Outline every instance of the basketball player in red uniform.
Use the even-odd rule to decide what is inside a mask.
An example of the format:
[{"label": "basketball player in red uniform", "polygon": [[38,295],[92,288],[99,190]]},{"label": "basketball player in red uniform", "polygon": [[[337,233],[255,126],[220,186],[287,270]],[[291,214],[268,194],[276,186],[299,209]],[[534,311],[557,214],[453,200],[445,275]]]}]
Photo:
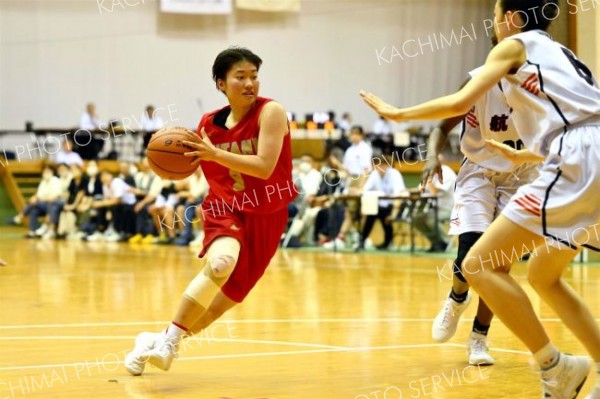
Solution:
[{"label": "basketball player in red uniform", "polygon": [[185,155],[196,157],[209,183],[209,193],[201,206],[204,219],[205,237],[201,253],[202,269],[185,290],[177,312],[172,322],[163,333],[142,333],[137,337],[135,347],[125,358],[125,367],[131,375],[142,375],[146,361],[163,370],[168,370],[177,353],[179,343],[183,337],[201,331],[227,311],[242,301],[261,277],[277,249],[288,219],[288,204],[297,196],[292,178],[291,146],[288,122],[285,110],[281,105],[269,99],[258,97],[259,87],[258,73],[262,60],[248,49],[233,47],[220,52],[213,65],[213,78],[218,89],[227,97],[229,105],[204,115],[197,129],[202,141],[185,143],[195,149]]}]

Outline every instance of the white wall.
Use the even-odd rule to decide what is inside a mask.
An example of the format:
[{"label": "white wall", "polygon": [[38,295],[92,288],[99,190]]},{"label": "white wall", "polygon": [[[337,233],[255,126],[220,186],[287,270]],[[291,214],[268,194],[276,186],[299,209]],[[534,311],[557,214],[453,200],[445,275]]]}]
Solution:
[{"label": "white wall", "polygon": [[[227,46],[235,44],[249,47],[263,58],[264,65],[261,71],[262,95],[275,98],[288,109],[300,115],[315,110],[351,111],[356,121],[370,126],[375,117],[361,102],[357,93],[362,88],[378,94],[395,104],[409,105],[456,89],[463,81],[467,71],[482,63],[489,47],[482,20],[492,17],[493,0],[303,0],[300,14],[269,14],[237,10],[232,16],[192,16],[161,14],[157,2],[148,0],[137,6],[123,9],[117,5],[111,13],[101,13],[95,0],[68,0],[14,1],[0,0],[0,129],[23,128],[25,120],[32,120],[36,127],[66,127],[75,126],[86,102],[94,101],[102,118],[139,116],[147,102],[161,107],[172,104],[181,125],[195,126],[202,112],[224,105],[224,98],[215,90],[209,71],[216,54]],[[426,41],[429,36],[440,42],[440,33],[449,39],[453,29],[459,39],[464,24],[470,34],[440,50],[425,49],[422,55],[402,60],[397,55],[390,64],[377,59],[376,53],[385,48],[384,57],[390,59],[393,45],[400,51],[407,39]],[[407,50],[414,51],[419,48],[415,42],[409,42]],[[471,23],[475,24],[477,36],[471,32]]]}]

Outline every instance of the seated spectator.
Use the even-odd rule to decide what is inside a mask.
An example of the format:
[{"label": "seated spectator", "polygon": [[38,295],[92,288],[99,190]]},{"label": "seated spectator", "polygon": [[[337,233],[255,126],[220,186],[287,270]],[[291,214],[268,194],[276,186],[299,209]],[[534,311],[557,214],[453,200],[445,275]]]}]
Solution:
[{"label": "seated spectator", "polygon": [[[345,203],[335,200],[334,196],[342,194],[345,190],[344,181],[336,169],[328,169],[324,174],[323,180],[318,192],[315,196],[308,199],[309,206],[316,209],[305,212],[311,214],[316,213],[314,220],[314,233],[312,236],[312,242],[317,242],[320,244],[325,244],[332,241],[338,235],[344,219],[345,211]],[[307,221],[304,226],[310,231],[312,223]]]},{"label": "seated spectator", "polygon": [[48,228],[41,234],[41,238],[48,239],[56,238],[60,215],[60,214],[68,197],[68,189],[72,179],[72,175],[68,166],[64,164],[58,166],[57,172],[60,184],[60,195],[58,199],[49,203],[48,206],[48,212],[45,219],[45,224]]},{"label": "seated spectator", "polygon": [[107,227],[107,219],[106,210],[102,208],[98,209],[92,207],[93,202],[103,199],[103,186],[99,174],[98,166],[96,161],[89,161],[85,170],[87,178],[83,187],[83,196],[77,207],[78,221],[79,229],[87,235],[86,239],[92,241],[103,239],[103,234]]},{"label": "seated spectator", "polygon": [[442,163],[442,177],[443,183],[440,182],[437,174],[426,188],[425,193],[429,193],[438,197],[438,224],[435,226],[435,219],[434,210],[432,209],[425,213],[417,213],[414,217],[414,227],[429,239],[431,246],[427,252],[445,252],[448,245],[448,239],[443,224],[444,220],[449,220],[453,206],[453,193],[457,175],[450,167],[443,163],[443,159],[439,158]]},{"label": "seated spectator", "polygon": [[91,207],[95,209],[104,209],[110,211],[112,226],[112,231],[107,231],[104,235],[105,241],[120,241],[128,239],[133,235],[134,229],[134,214],[133,209],[136,201],[135,194],[131,192],[130,186],[122,179],[118,177],[114,177],[109,171],[103,171],[101,175],[104,197],[100,200],[95,200]]},{"label": "seated spectator", "polygon": [[135,175],[135,187],[130,188],[136,197],[136,203],[134,207],[135,219],[135,235],[128,240],[130,244],[141,243],[144,239],[148,242],[152,242],[155,237],[155,232],[151,216],[148,212],[149,207],[155,202],[163,187],[162,179],[153,172],[149,166],[147,157],[145,157],[140,164],[140,169]]},{"label": "seated spectator", "polygon": [[119,173],[118,177],[124,181],[127,184],[132,187],[136,187],[135,175],[138,171],[137,167],[133,163],[129,162],[119,162]]},{"label": "seated spectator", "polygon": [[193,173],[193,175],[183,181],[184,185],[178,195],[184,202],[178,206],[177,211],[179,218],[184,224],[183,232],[179,238],[175,240],[175,244],[180,245],[197,245],[202,243],[204,237],[203,228],[203,219],[201,205],[209,189],[208,183],[200,167]]},{"label": "seated spectator", "polygon": [[55,158],[55,164],[64,164],[68,166],[74,165],[83,166],[83,161],[80,155],[73,151],[73,142],[71,139],[67,138],[63,143],[60,151],[56,153]]},{"label": "seated spectator", "polygon": [[[407,192],[402,175],[395,167],[393,157],[386,155],[374,158],[375,167],[369,176],[362,190],[363,193],[371,191],[380,193],[383,196],[398,196]],[[357,250],[363,250],[365,247],[365,242],[369,236],[376,220],[379,220],[382,225],[384,232],[384,240],[382,244],[375,246],[379,249],[387,249],[392,242],[393,236],[393,221],[397,218],[400,207],[400,202],[389,199],[380,199],[378,202],[378,213],[375,215],[366,215],[362,230],[361,237]]]},{"label": "seated spectator", "polygon": [[69,183],[67,190],[68,193],[65,204],[60,214],[57,233],[57,237],[62,238],[66,238],[67,237],[71,239],[77,237],[77,214],[76,210],[84,195],[85,187],[87,183],[87,177],[84,177],[81,167],[76,164],[70,166],[70,171],[72,178]]},{"label": "seated spectator", "polygon": [[[176,223],[175,209],[179,205],[180,201],[178,194],[178,190],[185,185],[185,183],[162,179],[162,188],[155,201],[148,209],[154,223],[156,231],[160,233],[158,237],[152,237],[151,243],[170,244],[174,243],[178,229],[183,227]],[[150,237],[147,241],[145,238],[142,242],[147,243],[150,241]]]},{"label": "seated spectator", "polygon": [[[37,189],[36,194],[31,197],[23,211],[15,217],[15,222],[19,224],[24,216],[29,218],[27,238],[33,238],[37,236],[41,236],[48,231],[48,225],[40,225],[38,218],[44,216],[49,215],[51,210],[55,209],[54,202],[60,201],[61,191],[61,183],[59,178],[55,176],[53,168],[49,166],[44,166],[42,173],[42,179]],[[51,217],[56,216],[56,220],[51,219],[51,223],[56,225],[58,221],[58,214]]]},{"label": "seated spectator", "polygon": [[338,125],[338,126],[342,133],[346,133],[350,131],[352,120],[350,113],[346,112],[342,113],[342,118]]}]

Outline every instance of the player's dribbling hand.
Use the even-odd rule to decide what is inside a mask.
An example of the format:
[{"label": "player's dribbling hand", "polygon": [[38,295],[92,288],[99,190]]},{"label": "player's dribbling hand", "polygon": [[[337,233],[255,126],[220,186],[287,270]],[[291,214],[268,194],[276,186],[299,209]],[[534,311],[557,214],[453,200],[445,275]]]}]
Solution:
[{"label": "player's dribbling hand", "polygon": [[360,95],[366,104],[370,107],[377,113],[387,119],[394,120],[398,120],[400,115],[399,114],[399,109],[387,103],[378,97],[371,93],[366,92],[361,90]]},{"label": "player's dribbling hand", "polygon": [[201,130],[201,140],[197,142],[184,140],[183,143],[195,149],[197,151],[193,151],[184,153],[184,156],[193,157],[198,157],[190,164],[194,165],[198,165],[201,160],[210,161],[214,160],[216,158],[217,150],[210,140],[205,131],[203,127]]}]

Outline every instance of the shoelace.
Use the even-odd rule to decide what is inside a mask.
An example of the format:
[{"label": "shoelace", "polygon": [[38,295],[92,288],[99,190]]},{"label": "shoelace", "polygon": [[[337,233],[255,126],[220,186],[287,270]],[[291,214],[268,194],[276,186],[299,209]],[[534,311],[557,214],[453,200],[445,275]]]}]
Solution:
[{"label": "shoelace", "polygon": [[455,307],[448,301],[446,301],[444,309],[444,317],[442,323],[445,326],[447,326],[449,317],[450,316],[454,317],[456,313],[455,311]]},{"label": "shoelace", "polygon": [[475,341],[473,347],[473,352],[487,352],[488,348],[488,347],[487,343],[484,340],[478,339],[473,340]]}]

